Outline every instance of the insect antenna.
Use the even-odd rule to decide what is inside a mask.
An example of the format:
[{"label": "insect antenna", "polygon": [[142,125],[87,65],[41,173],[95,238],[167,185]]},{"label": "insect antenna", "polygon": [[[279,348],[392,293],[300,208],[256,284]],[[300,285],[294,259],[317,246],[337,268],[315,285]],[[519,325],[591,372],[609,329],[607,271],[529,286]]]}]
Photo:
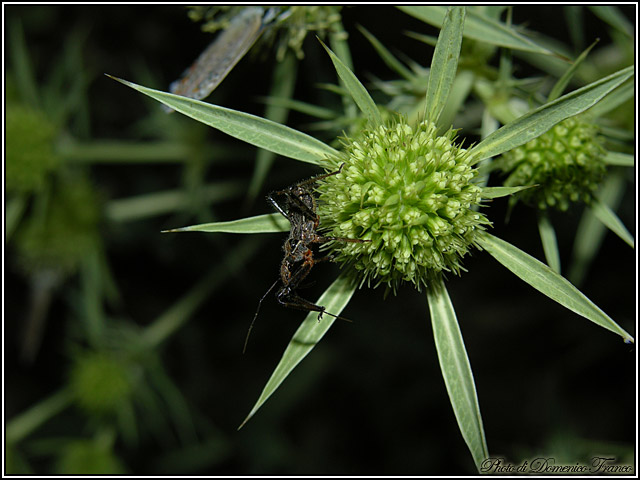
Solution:
[{"label": "insect antenna", "polygon": [[257,309],[248,330],[245,340],[243,350],[243,354],[245,353],[248,342],[248,340],[259,312],[261,305],[263,301],[267,296],[280,281],[278,278],[271,286],[259,301]]}]

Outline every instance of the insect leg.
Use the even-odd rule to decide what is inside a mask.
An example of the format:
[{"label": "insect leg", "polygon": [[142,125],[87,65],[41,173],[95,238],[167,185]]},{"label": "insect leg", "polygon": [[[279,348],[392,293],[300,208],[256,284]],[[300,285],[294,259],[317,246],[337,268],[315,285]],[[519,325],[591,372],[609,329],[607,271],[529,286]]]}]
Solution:
[{"label": "insect leg", "polygon": [[[315,212],[315,200],[311,192],[299,188],[299,183],[283,191],[273,192],[271,194],[276,194],[285,195],[287,198],[288,206],[294,206],[303,215],[313,220],[317,220],[317,215]],[[307,196],[312,205],[311,207],[304,202],[302,198],[303,195]],[[273,200],[269,200],[273,203]]]},{"label": "insect leg", "polygon": [[283,209],[281,205],[275,200],[274,195],[286,195],[288,203],[290,201],[290,197],[287,191],[276,191],[276,192],[272,192],[267,195],[267,199],[274,207],[280,213],[286,218],[290,220],[290,216],[288,212]]},{"label": "insect leg", "polygon": [[327,312],[325,307],[317,305],[301,297],[296,293],[285,287],[278,292],[277,298],[279,302],[286,307],[310,312],[314,311],[319,312],[318,317],[318,321],[320,321],[324,313],[335,318],[352,323],[352,321],[346,318]]},{"label": "insect leg", "polygon": [[252,330],[255,322],[257,318],[261,305],[263,301],[266,297],[273,289],[277,285],[280,280],[276,280],[259,301],[258,306],[251,323],[246,336],[244,345],[243,350],[243,354],[245,353],[248,342],[249,337]]},{"label": "insect leg", "polygon": [[299,182],[296,186],[302,186],[312,184],[330,176],[336,175],[340,173],[345,164],[346,163],[342,163],[338,169],[338,170],[324,174],[317,175],[313,177],[303,181]]}]

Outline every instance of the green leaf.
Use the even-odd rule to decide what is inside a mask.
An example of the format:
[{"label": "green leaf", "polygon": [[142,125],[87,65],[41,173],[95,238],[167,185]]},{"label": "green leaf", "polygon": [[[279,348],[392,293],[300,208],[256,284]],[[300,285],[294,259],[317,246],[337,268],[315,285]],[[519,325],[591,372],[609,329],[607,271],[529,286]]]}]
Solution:
[{"label": "green leaf", "polygon": [[604,162],[609,165],[612,165],[628,167],[633,167],[635,164],[635,155],[618,152],[614,152],[608,151],[604,157]]},{"label": "green leaf", "polygon": [[473,375],[464,343],[454,309],[447,291],[441,278],[438,283],[434,283],[431,288],[427,290],[427,295],[434,337],[441,369],[449,396],[460,430],[478,469],[489,456]]},{"label": "green leaf", "polygon": [[337,115],[336,111],[329,108],[322,107],[305,102],[287,98],[267,97],[259,97],[258,99],[267,104],[282,107],[321,119],[335,119]]},{"label": "green leaf", "polygon": [[549,219],[548,215],[544,214],[540,214],[538,217],[538,226],[543,248],[548,266],[557,273],[561,273],[561,269],[560,258],[555,231]]},{"label": "green leaf", "polygon": [[171,108],[200,122],[222,131],[231,136],[253,145],[293,159],[323,166],[325,158],[339,154],[336,150],[320,141],[303,133],[286,126],[252,115],[206,103],[201,101],[148,88],[108,75],[111,78],[155,99]]},{"label": "green leaf", "polygon": [[513,194],[527,189],[536,187],[538,185],[531,185],[527,186],[507,187],[483,187],[481,194],[483,198],[491,199],[498,198],[511,195]]},{"label": "green leaf", "polygon": [[14,232],[19,224],[28,205],[26,195],[17,195],[13,196],[10,196],[6,202],[5,207],[5,242],[9,242]]},{"label": "green leaf", "polygon": [[[131,197],[111,200],[107,204],[105,210],[106,216],[112,221],[121,222],[132,221],[182,210],[193,206],[193,196],[183,189],[178,189],[167,191],[144,194]],[[245,182],[220,182],[215,184],[203,185],[198,192],[200,201],[204,204],[208,204],[228,200],[238,196],[245,191]]]},{"label": "green leaf", "polygon": [[596,217],[613,232],[629,245],[633,248],[635,248],[634,238],[614,212],[603,202],[597,199],[591,204],[591,209]]},{"label": "green leaf", "polygon": [[521,145],[541,135],[558,123],[568,118],[576,115],[588,109],[634,74],[634,67],[630,66],[591,84],[563,96],[532,111],[505,125],[495,132],[491,134],[470,150],[475,162],[497,155]]},{"label": "green leaf", "polygon": [[309,313],[294,335],[284,353],[282,358],[268,381],[255,405],[238,429],[242,427],[257,411],[275,391],[296,366],[307,356],[334,323],[335,318],[326,314],[328,313],[339,315],[349,302],[355,291],[356,287],[346,276],[342,275],[336,279],[315,304],[326,306],[326,312],[321,321],[318,321],[318,312]]},{"label": "green leaf", "polygon": [[7,46],[10,53],[11,64],[16,86],[20,94],[21,100],[25,103],[33,107],[38,108],[41,101],[39,94],[40,90],[37,85],[32,62],[27,48],[27,44],[19,15],[8,24],[8,41]]},{"label": "green leaf", "polygon": [[[336,55],[343,63],[347,68],[353,71],[353,65],[351,52],[349,46],[349,42],[347,41],[348,35],[345,31],[343,26],[340,22],[340,27],[336,29],[331,28],[329,35],[329,41],[332,49]],[[347,95],[342,95],[342,100],[345,117],[352,119],[356,117],[358,108],[353,99]],[[341,78],[339,83],[344,87],[344,82]]]},{"label": "green leaf", "polygon": [[616,6],[606,5],[608,6],[600,5],[588,5],[590,10],[601,19],[627,36],[632,40],[634,37],[634,27],[621,12]]},{"label": "green leaf", "polygon": [[380,57],[389,68],[397,73],[402,77],[409,81],[413,80],[415,76],[413,72],[402,64],[376,37],[363,27],[361,25],[357,25],[358,30],[363,34],[372,45]]},{"label": "green leaf", "polygon": [[588,54],[594,46],[599,42],[597,38],[575,61],[556,83],[552,89],[548,97],[548,101],[552,101],[558,98],[562,93],[567,86],[573,76],[578,68],[583,62],[586,58]]},{"label": "green leaf", "polygon": [[432,60],[426,94],[426,113],[425,118],[436,124],[446,103],[456,74],[462,39],[462,33],[465,17],[465,7],[450,7],[447,11],[437,42]]},{"label": "green leaf", "polygon": [[16,443],[23,439],[50,419],[57,415],[73,403],[73,396],[71,391],[66,387],[52,394],[31,407],[25,411],[11,418],[6,425],[6,441]]},{"label": "green leaf", "polygon": [[458,114],[464,110],[463,106],[468,99],[475,82],[475,74],[468,70],[458,71],[455,78],[446,104],[439,118],[439,126],[447,128],[456,123],[455,119]]},{"label": "green leaf", "polygon": [[[66,140],[59,145],[59,151],[66,161],[81,163],[124,163],[128,164],[137,163],[147,163],[182,162],[187,161],[190,154],[189,146],[182,142],[166,141],[143,142],[137,141],[92,140],[85,142],[80,142],[73,140]],[[229,153],[220,152],[221,157]]]},{"label": "green leaf", "polygon": [[[608,113],[626,102],[634,100],[635,94],[635,85],[634,78],[630,78],[620,86],[605,97],[587,112],[593,118],[599,118],[604,116]],[[603,127],[603,133],[605,133]]]},{"label": "green leaf", "polygon": [[[485,16],[472,9],[468,9],[464,30],[464,37],[476,40],[484,43],[514,49],[550,55],[554,55],[554,53],[519,34],[515,28]],[[410,15],[431,25],[439,27],[443,25],[447,7],[441,6],[400,6],[399,9]]]},{"label": "green leaf", "polygon": [[382,125],[382,118],[378,109],[375,103],[365,88],[355,75],[321,40],[319,40],[329,55],[340,78],[359,108],[374,126]]},{"label": "green leaf", "polygon": [[633,337],[622,328],[567,280],[539,261],[512,245],[484,231],[478,238],[478,244],[503,265],[517,276],[548,297],[574,312],[604,328],[622,336],[626,342],[633,342]]},{"label": "green leaf", "polygon": [[[275,64],[271,86],[270,95],[274,98],[279,98],[285,100],[290,99],[293,95],[295,87],[297,75],[297,67],[298,63],[294,53],[289,49],[282,61]],[[276,155],[271,151],[260,149],[257,154],[254,170],[247,193],[247,200],[250,204],[255,200],[264,183],[268,173],[275,159]],[[279,124],[286,124],[289,113],[289,108],[285,106],[274,104],[267,104],[264,114],[264,118]]]},{"label": "green leaf", "polygon": [[140,341],[146,348],[155,349],[179,330],[192,318],[194,313],[211,295],[215,290],[226,283],[231,275],[241,269],[259,249],[261,243],[254,237],[245,237],[242,241],[238,242],[233,248],[229,250],[203,278],[185,294],[142,330],[140,334]]},{"label": "green leaf", "polygon": [[[591,209],[584,208],[575,236],[572,252],[572,259],[567,278],[577,286],[582,282],[589,267],[598,252],[607,229],[602,222],[598,220]],[[609,208],[616,209],[622,199],[625,188],[625,179],[621,170],[614,170],[606,179],[597,194],[598,199],[609,206]]]},{"label": "green leaf", "polygon": [[279,213],[267,214],[230,221],[217,222],[195,225],[162,231],[162,233],[189,232],[230,233],[255,234],[258,233],[271,233],[289,231],[290,227],[289,221]]}]

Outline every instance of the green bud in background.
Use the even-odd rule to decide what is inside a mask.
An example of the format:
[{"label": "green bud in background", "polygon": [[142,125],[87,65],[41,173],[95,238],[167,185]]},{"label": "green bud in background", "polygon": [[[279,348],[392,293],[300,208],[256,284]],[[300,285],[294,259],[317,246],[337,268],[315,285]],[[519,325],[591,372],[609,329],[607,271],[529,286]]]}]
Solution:
[{"label": "green bud in background", "polygon": [[58,185],[44,212],[36,212],[23,222],[16,234],[16,245],[22,267],[27,271],[35,271],[41,269],[52,269],[67,272],[73,272],[83,258],[95,248],[100,239],[98,228],[101,215],[99,198],[92,184],[82,177],[76,177]]},{"label": "green bud in background", "polygon": [[54,151],[54,141],[56,137],[56,128],[48,118],[42,112],[30,107],[13,103],[9,103],[7,107],[6,116],[6,186],[8,194],[32,193],[42,191],[48,174],[56,168],[60,161]]},{"label": "green bud in background", "polygon": [[130,400],[133,390],[133,375],[128,365],[122,360],[113,355],[102,352],[84,352],[76,357],[71,370],[69,383],[76,404],[83,410],[92,415],[100,416],[114,414],[118,408]]},{"label": "green bud in background", "polygon": [[605,173],[605,164],[603,160],[604,150],[598,127],[579,118],[572,117],[560,123],[544,134],[504,154],[494,162],[494,167],[508,176],[504,186],[516,186],[537,185],[536,187],[525,190],[513,197],[513,202],[520,200],[541,210],[551,208],[566,211],[571,203],[578,202],[590,203]]}]

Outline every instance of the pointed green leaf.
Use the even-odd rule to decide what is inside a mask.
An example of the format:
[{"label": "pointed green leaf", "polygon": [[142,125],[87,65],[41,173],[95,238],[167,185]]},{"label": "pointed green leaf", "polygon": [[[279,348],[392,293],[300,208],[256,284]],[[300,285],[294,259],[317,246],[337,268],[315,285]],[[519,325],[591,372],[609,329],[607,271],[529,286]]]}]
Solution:
[{"label": "pointed green leaf", "polygon": [[378,109],[375,103],[366,89],[351,70],[320,40],[319,41],[328,53],[341,80],[360,109],[374,126],[382,125],[382,118]]},{"label": "pointed green leaf", "polygon": [[282,358],[268,381],[255,405],[240,426],[239,430],[249,420],[275,391],[296,366],[304,359],[324,336],[336,319],[326,314],[339,315],[349,302],[355,291],[356,286],[346,276],[342,275],[336,279],[315,304],[326,306],[326,312],[321,321],[318,321],[318,312],[309,313],[294,335],[284,353]]},{"label": "pointed green leaf", "polygon": [[[485,16],[472,9],[468,9],[464,30],[464,37],[485,43],[508,48],[550,55],[555,55],[550,50],[538,45],[532,41],[518,33],[515,28]],[[441,6],[400,6],[399,9],[412,16],[434,26],[441,27],[444,21],[447,7]]]},{"label": "pointed green leaf", "polygon": [[462,39],[462,33],[465,17],[465,7],[450,7],[447,11],[437,42],[432,60],[426,94],[426,119],[436,124],[446,103],[456,74]]},{"label": "pointed green leaf", "polygon": [[635,242],[633,237],[615,213],[604,203],[599,200],[595,200],[591,206],[591,209],[596,217],[613,232],[629,245],[633,248],[635,248]]},{"label": "pointed green leaf", "polygon": [[200,122],[222,131],[229,135],[253,145],[293,159],[315,164],[323,165],[326,158],[337,155],[338,151],[316,139],[296,130],[256,116],[210,104],[189,98],[148,88],[108,75],[112,79],[116,80],[164,104],[171,108]]},{"label": "pointed green leaf", "polygon": [[5,242],[9,242],[10,239],[13,233],[19,224],[27,207],[27,195],[13,195],[8,197],[5,206]]},{"label": "pointed green leaf", "polygon": [[288,231],[290,227],[289,221],[279,213],[273,213],[229,221],[217,222],[189,226],[175,229],[166,230],[161,233],[190,232],[231,233],[253,234],[258,233],[271,233]]},{"label": "pointed green leaf", "polygon": [[[143,194],[127,198],[114,199],[108,202],[105,209],[106,216],[112,221],[119,222],[133,221],[148,217],[170,213],[193,206],[193,197],[183,189],[176,189],[167,191]],[[209,204],[221,201],[226,201],[238,196],[245,191],[244,182],[220,182],[215,184],[205,185],[198,191],[203,204]]]},{"label": "pointed green leaf", "polygon": [[18,16],[13,18],[7,25],[8,35],[7,49],[9,53],[16,87],[20,93],[21,101],[33,107],[39,107],[41,94],[36,82],[32,60],[29,54],[26,40],[20,17]]},{"label": "pointed green leaf", "polygon": [[510,244],[485,232],[478,237],[478,244],[503,265],[517,276],[548,297],[574,312],[604,328],[622,336],[625,341],[633,343],[633,337],[628,333],[567,280],[536,259]]},{"label": "pointed green leaf", "polygon": [[547,263],[556,273],[561,273],[561,269],[560,258],[555,231],[549,219],[548,215],[542,213],[538,218],[538,224],[540,236]]},{"label": "pointed green leaf", "polygon": [[193,317],[193,313],[207,300],[216,289],[225,284],[233,273],[239,271],[259,249],[261,243],[254,237],[246,237],[241,241],[237,242],[233,248],[226,252],[224,256],[215,262],[215,266],[192,288],[159,316],[141,330],[139,338],[141,343],[145,348],[154,349],[173,335],[187,323]]},{"label": "pointed green leaf", "polygon": [[621,12],[618,7],[610,5],[589,5],[589,9],[601,19],[627,36],[632,40],[634,37],[634,26],[629,21]]},{"label": "pointed green leaf", "polygon": [[474,85],[476,78],[475,74],[469,70],[464,70],[457,73],[453,82],[449,97],[441,114],[439,120],[439,125],[447,127],[456,123],[455,119],[458,114],[464,110],[463,106],[468,99]]},{"label": "pointed green leaf", "polygon": [[74,399],[71,389],[65,387],[50,395],[43,400],[10,419],[7,423],[5,429],[6,441],[16,443],[23,439],[50,419],[58,414],[69,406],[73,404]]},{"label": "pointed green leaf", "polygon": [[507,187],[483,187],[481,194],[483,198],[491,199],[498,198],[511,195],[518,192],[531,188],[535,188],[537,185],[531,185],[527,186]]},{"label": "pointed green leaf", "polygon": [[494,156],[517,147],[541,135],[558,123],[565,119],[576,115],[588,109],[634,74],[634,67],[630,66],[591,84],[563,96],[532,111],[505,125],[495,132],[491,134],[470,150],[475,162]]},{"label": "pointed green leaf", "polygon": [[594,46],[599,42],[597,38],[575,61],[556,83],[552,89],[548,97],[547,101],[552,101],[558,98],[562,93],[567,86],[573,76],[578,68],[583,62],[586,58],[588,54]]},{"label": "pointed green leaf", "polygon": [[593,118],[599,118],[604,116],[608,113],[624,103],[633,101],[635,94],[635,83],[634,78],[630,78],[604,98],[588,111],[588,114]]},{"label": "pointed green leaf", "polygon": [[[341,23],[338,29],[331,29],[329,36],[329,41],[331,48],[347,68],[353,71],[353,65],[351,52],[349,46],[349,42],[347,41],[348,35],[344,30],[344,29]],[[342,95],[342,101],[345,117],[352,119],[356,117],[358,108],[353,99],[347,95]],[[344,88],[344,82],[341,78],[340,83]]]},{"label": "pointed green leaf", "polygon": [[451,402],[460,430],[478,469],[489,456],[473,375],[467,353],[454,309],[447,291],[441,278],[440,281],[427,290],[427,296],[432,325],[440,366]]},{"label": "pointed green leaf", "polygon": [[618,152],[614,152],[608,151],[604,158],[605,164],[612,165],[628,167],[633,167],[635,164],[635,155]]},{"label": "pointed green leaf", "polygon": [[[276,63],[271,82],[271,89],[270,94],[272,98],[286,100],[290,99],[293,95],[296,83],[298,62],[293,51],[288,50],[281,62]],[[276,157],[275,153],[264,149],[260,149],[257,154],[253,173],[247,193],[247,200],[250,204],[255,200],[264,183],[268,173]],[[274,104],[267,104],[264,114],[264,118],[279,124],[286,124],[289,113],[289,108],[285,106]]]},{"label": "pointed green leaf", "polygon": [[334,119],[337,115],[336,111],[329,108],[322,107],[305,102],[287,98],[267,97],[259,97],[258,99],[268,105],[272,105],[282,107],[321,119]]},{"label": "pointed green leaf", "polygon": [[402,77],[409,81],[413,80],[415,76],[413,72],[402,64],[376,37],[363,27],[361,25],[357,25],[358,30],[363,34],[372,45],[380,57],[388,67],[397,73]]},{"label": "pointed green leaf", "polygon": [[[571,263],[567,278],[577,286],[581,283],[600,247],[607,229],[603,223],[597,219],[591,208],[584,208],[575,236]],[[624,193],[625,179],[621,170],[614,170],[606,179],[597,194],[599,200],[615,210],[619,204]]]}]

